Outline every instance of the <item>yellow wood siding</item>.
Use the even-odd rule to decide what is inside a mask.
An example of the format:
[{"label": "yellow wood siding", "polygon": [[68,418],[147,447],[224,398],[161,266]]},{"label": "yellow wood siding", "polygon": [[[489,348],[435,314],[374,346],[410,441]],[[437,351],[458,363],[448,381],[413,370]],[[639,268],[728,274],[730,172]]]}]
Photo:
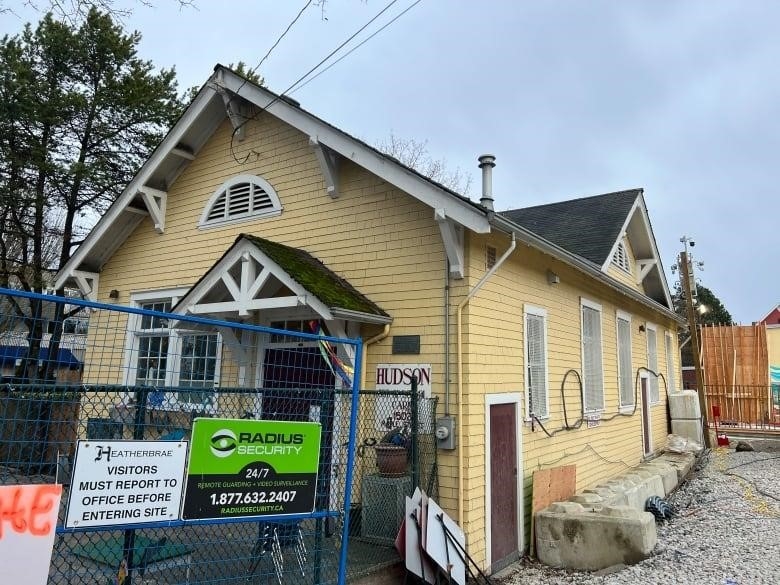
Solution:
[{"label": "yellow wood siding", "polygon": [[[639,304],[584,276],[556,260],[524,246],[519,246],[512,256],[472,300],[464,313],[465,331],[464,369],[468,390],[464,411],[466,490],[467,530],[471,554],[484,561],[486,553],[485,527],[485,430],[484,393],[524,392],[523,309],[525,303],[547,310],[547,346],[550,417],[542,422],[551,433],[564,426],[560,384],[569,369],[582,370],[582,356],[580,310],[582,297],[602,306],[602,354],[605,397],[605,409],[598,427],[558,432],[551,439],[536,425],[524,424],[522,432],[525,539],[526,547],[529,539],[531,484],[534,470],[569,463],[577,463],[577,489],[581,490],[614,476],[639,463],[643,456],[641,399],[638,395],[636,412],[619,414],[616,317],[617,308],[631,314],[632,366],[634,375],[640,366],[647,366],[646,336],[638,331],[639,324],[651,321],[657,324],[659,337],[658,366],[665,364],[664,331],[673,324]],[[661,390],[661,402],[651,407],[652,442],[655,449],[662,447],[666,436],[665,393]],[[579,390],[575,377],[569,376],[565,385],[566,406],[570,426],[579,418],[580,407]],[[487,241],[496,247],[499,255],[508,247],[508,238],[473,236],[471,249],[481,251]],[[469,272],[472,284],[485,272],[479,251],[470,263]],[[546,278],[548,269],[559,275],[560,283],[551,286]]]},{"label": "yellow wood siding", "polygon": [[768,360],[770,366],[780,367],[780,326],[766,326],[766,332],[767,338]]}]

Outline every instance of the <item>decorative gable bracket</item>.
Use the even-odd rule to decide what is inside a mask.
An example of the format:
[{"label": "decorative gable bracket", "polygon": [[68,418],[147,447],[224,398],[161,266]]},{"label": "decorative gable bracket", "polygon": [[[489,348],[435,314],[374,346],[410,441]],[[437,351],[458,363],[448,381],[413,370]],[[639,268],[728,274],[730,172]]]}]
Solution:
[{"label": "decorative gable bracket", "polygon": [[246,122],[250,117],[251,104],[244,99],[236,95],[228,93],[221,84],[217,84],[215,88],[222,97],[226,110],[227,115],[230,120],[234,130],[234,136],[239,142],[244,140],[246,133]]},{"label": "decorative gable bracket", "polygon": [[165,221],[165,216],[167,204],[167,192],[156,189],[150,187],[144,186],[137,191],[143,198],[145,204],[154,224],[155,231],[159,234],[164,233]]},{"label": "decorative gable bracket", "polygon": [[637,279],[637,284],[641,284],[645,278],[649,273],[657,264],[657,259],[637,259],[636,262],[638,268]]},{"label": "decorative gable bracket", "polygon": [[72,273],[72,277],[75,281],[83,297],[91,301],[97,301],[97,296],[99,277],[98,273],[75,270]]},{"label": "decorative gable bracket", "polygon": [[338,155],[324,145],[319,142],[318,138],[310,135],[309,142],[319,162],[325,181],[327,194],[333,199],[338,198],[339,194],[338,187]]},{"label": "decorative gable bracket", "polygon": [[434,218],[439,226],[448,260],[450,265],[450,276],[456,279],[463,279],[465,274],[464,267],[464,257],[463,228],[459,225],[455,224],[452,219],[448,218],[444,209],[435,209]]},{"label": "decorative gable bracket", "polygon": [[[332,318],[330,311],[322,302],[311,296],[281,268],[256,250],[249,250],[245,246],[234,249],[217,263],[201,281],[179,301],[188,313],[198,315],[206,315],[224,313],[234,313],[240,318],[248,317],[253,311],[287,308],[308,307],[327,320]],[[264,296],[262,290],[272,277],[292,293],[286,296]],[[213,302],[205,302],[201,300],[209,291],[221,283],[229,295],[229,299]],[[239,267],[236,275],[238,283],[231,272],[238,263]]]}]

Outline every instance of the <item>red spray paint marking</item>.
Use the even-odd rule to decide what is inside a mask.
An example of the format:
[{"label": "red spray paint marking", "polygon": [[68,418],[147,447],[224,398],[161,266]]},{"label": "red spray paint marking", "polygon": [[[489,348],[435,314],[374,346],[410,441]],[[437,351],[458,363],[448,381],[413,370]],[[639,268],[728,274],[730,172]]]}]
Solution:
[{"label": "red spray paint marking", "polygon": [[36,485],[0,486],[0,541],[3,537],[7,527],[18,533],[28,533],[34,536],[46,536],[54,530],[55,526],[48,518],[52,510],[54,503],[61,494],[62,485],[41,484],[43,485]]}]

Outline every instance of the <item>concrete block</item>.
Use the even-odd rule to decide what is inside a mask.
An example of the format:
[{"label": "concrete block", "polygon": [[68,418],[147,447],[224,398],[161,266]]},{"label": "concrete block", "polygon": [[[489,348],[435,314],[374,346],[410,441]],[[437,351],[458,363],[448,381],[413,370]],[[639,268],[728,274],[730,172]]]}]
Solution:
[{"label": "concrete block", "polygon": [[561,514],[570,513],[574,514],[579,513],[585,513],[585,509],[581,504],[573,502],[557,502],[552,504],[545,509],[548,513]]},{"label": "concrete block", "polygon": [[570,502],[575,502],[581,504],[586,510],[596,510],[601,508],[603,504],[603,499],[598,494],[590,493],[581,493],[570,498]]},{"label": "concrete block", "polygon": [[695,458],[693,454],[681,454],[665,452],[657,459],[667,463],[674,467],[677,471],[678,479],[678,483],[681,483],[691,470],[695,461]]},{"label": "concrete block", "polygon": [[675,490],[678,484],[677,470],[672,466],[665,462],[661,461],[654,461],[644,465],[644,468],[649,470],[661,477],[664,489],[664,495],[667,496]]},{"label": "concrete block", "polygon": [[697,442],[701,445],[703,445],[703,437],[701,421],[699,420],[672,420],[671,425],[672,433]]},{"label": "concrete block", "polygon": [[668,394],[668,400],[670,415],[672,420],[700,420],[701,414],[697,391],[685,390],[681,392]]},{"label": "concrete block", "polygon": [[536,549],[539,560],[551,566],[583,570],[597,570],[621,563],[633,564],[647,558],[651,553],[657,541],[655,522],[652,515],[623,506],[609,507],[610,513],[559,514],[548,512],[549,508],[538,513],[535,526],[537,530]]}]

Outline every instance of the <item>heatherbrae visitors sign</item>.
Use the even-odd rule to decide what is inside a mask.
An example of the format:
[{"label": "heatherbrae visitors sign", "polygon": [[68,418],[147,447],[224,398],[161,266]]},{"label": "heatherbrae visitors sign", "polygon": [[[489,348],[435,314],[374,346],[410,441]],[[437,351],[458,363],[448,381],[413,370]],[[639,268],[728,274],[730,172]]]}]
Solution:
[{"label": "heatherbrae visitors sign", "polygon": [[194,421],[183,509],[183,519],[219,518],[304,513],[314,511],[321,436],[321,423],[232,419],[202,418]]},{"label": "heatherbrae visitors sign", "polygon": [[134,524],[174,520],[179,518],[187,445],[186,441],[122,441],[80,440],[78,442],[65,522],[65,527],[76,528]]}]

